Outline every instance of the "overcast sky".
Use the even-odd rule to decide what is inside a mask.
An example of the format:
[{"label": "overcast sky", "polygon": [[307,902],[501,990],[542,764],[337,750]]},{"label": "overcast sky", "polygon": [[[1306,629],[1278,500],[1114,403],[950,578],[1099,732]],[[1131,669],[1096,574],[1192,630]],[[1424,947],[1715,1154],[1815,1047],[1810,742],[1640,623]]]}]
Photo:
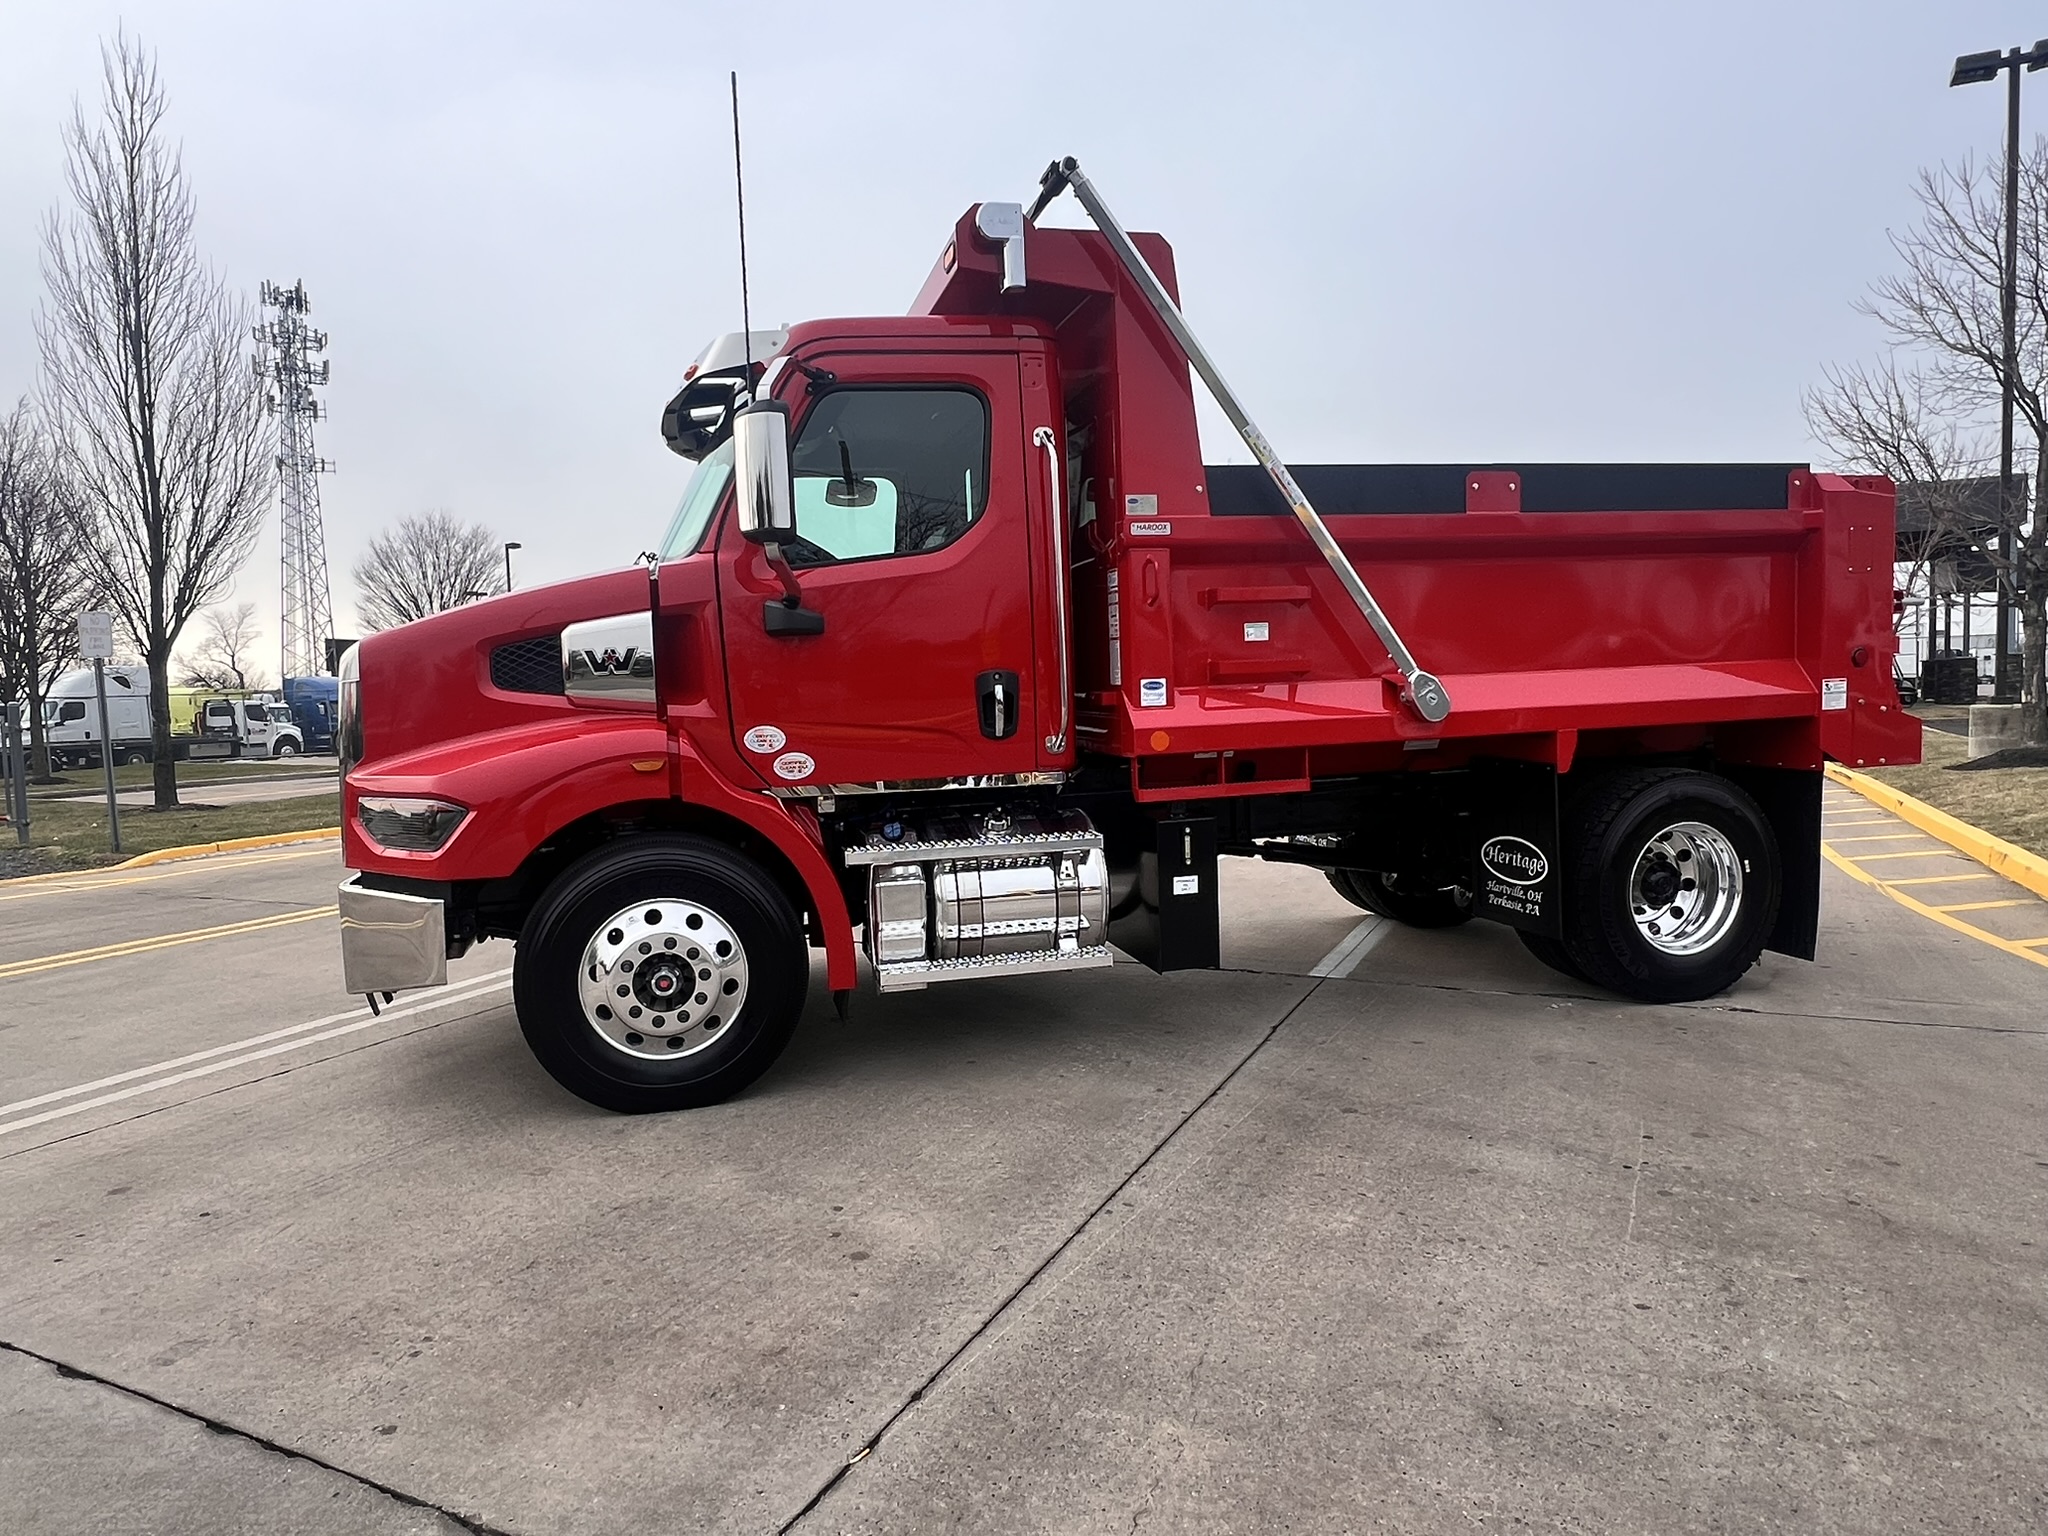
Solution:
[{"label": "overcast sky", "polygon": [[[1985,3],[1451,4],[954,4],[373,3],[313,7],[158,0],[7,0],[0,21],[0,406],[35,385],[39,221],[61,199],[61,125],[76,94],[97,106],[99,41],[122,22],[157,54],[198,207],[201,251],[238,288],[304,279],[334,364],[319,447],[339,468],[322,486],[338,627],[352,622],[350,567],[370,534],[403,515],[438,505],[521,542],[521,585],[623,564],[657,538],[690,467],[662,445],[658,411],[705,340],[739,326],[726,70],[741,70],[755,322],[903,312],[961,209],[977,199],[1027,200],[1050,157],[1076,154],[1128,226],[1160,230],[1175,244],[1188,316],[1280,450],[1294,461],[1808,459],[1799,396],[1824,363],[1874,354],[1881,338],[1850,302],[1893,263],[1885,233],[1910,221],[1916,167],[1999,150],[2002,90],[1945,88],[1956,53],[2031,43],[2048,25],[2041,5]],[[275,527],[237,585],[275,624]],[[1226,430],[1208,433],[1210,457],[1247,458]],[[2048,129],[2048,94],[2035,85],[2028,120]]]}]

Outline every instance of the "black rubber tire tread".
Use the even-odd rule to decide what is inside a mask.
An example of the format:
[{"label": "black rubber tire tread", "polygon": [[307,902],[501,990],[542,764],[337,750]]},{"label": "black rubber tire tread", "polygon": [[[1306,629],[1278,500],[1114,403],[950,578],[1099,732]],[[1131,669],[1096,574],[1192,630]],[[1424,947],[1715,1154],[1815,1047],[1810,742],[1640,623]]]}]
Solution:
[{"label": "black rubber tire tread", "polygon": [[[1592,779],[1569,798],[1565,813],[1565,949],[1588,982],[1639,1000],[1660,1003],[1695,1001],[1722,993],[1755,964],[1775,921],[1781,890],[1781,865],[1770,824],[1748,794],[1728,779],[1698,770],[1666,767],[1625,770]],[[1653,950],[1637,931],[1627,909],[1626,884],[1630,870],[1611,866],[1635,855],[1633,828],[1653,816],[1706,821],[1733,835],[1747,863],[1742,918],[1717,947],[1699,956],[1675,957]],[[1672,814],[1677,806],[1689,807],[1683,817]]]},{"label": "black rubber tire tread", "polygon": [[1343,869],[1329,871],[1331,885],[1362,909],[1411,927],[1431,929],[1454,927],[1472,919],[1470,896],[1455,888],[1402,888],[1396,876],[1367,870]]},{"label": "black rubber tire tread", "polygon": [[1371,914],[1389,918],[1393,915],[1377,904],[1371,891],[1357,877],[1362,872],[1349,869],[1332,869],[1325,872],[1328,882],[1337,893],[1353,905]]},{"label": "black rubber tire tread", "polygon": [[[565,1088],[591,1104],[624,1114],[696,1108],[723,1101],[749,1086],[777,1059],[791,1037],[803,1007],[809,980],[809,955],[798,914],[776,882],[743,855],[711,839],[678,834],[629,838],[594,851],[560,874],[528,914],[515,950],[513,990],[521,1030],[540,1064]],[[718,1043],[673,1061],[640,1060],[608,1046],[583,1017],[575,983],[584,948],[602,920],[638,899],[691,899],[717,912],[736,930],[748,958],[748,996]]]},{"label": "black rubber tire tread", "polygon": [[1562,940],[1517,929],[1517,937],[1529,953],[1555,972],[1582,983],[1588,982],[1588,978],[1572,958],[1569,950]]}]

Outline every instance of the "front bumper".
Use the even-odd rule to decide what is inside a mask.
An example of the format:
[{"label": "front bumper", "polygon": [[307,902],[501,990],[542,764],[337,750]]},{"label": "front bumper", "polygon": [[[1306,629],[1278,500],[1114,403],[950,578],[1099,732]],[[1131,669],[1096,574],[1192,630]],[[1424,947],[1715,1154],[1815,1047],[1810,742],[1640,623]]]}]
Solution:
[{"label": "front bumper", "polygon": [[345,991],[371,994],[447,984],[446,905],[441,899],[365,888],[357,875],[341,883],[338,896]]}]

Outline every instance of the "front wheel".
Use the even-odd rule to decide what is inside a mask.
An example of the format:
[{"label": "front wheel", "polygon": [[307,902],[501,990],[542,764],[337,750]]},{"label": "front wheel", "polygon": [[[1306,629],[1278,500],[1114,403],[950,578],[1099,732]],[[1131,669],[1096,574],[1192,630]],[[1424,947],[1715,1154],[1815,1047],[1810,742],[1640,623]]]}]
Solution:
[{"label": "front wheel", "polygon": [[1723,992],[1755,964],[1776,919],[1780,895],[1780,863],[1775,837],[1754,800],[1728,779],[1684,769],[1620,773],[1590,786],[1572,808],[1566,882],[1566,951],[1586,979],[1625,995],[1652,1002],[1694,1001]]},{"label": "front wheel", "polygon": [[1357,869],[1328,870],[1327,877],[1333,888],[1348,901],[1366,911],[1416,928],[1441,928],[1459,925],[1471,919],[1471,892],[1457,886],[1437,887],[1417,878]]},{"label": "front wheel", "polygon": [[522,1031],[542,1066],[566,1089],[598,1107],[628,1113],[680,1109],[718,1103],[745,1088],[772,1064],[792,1035],[807,991],[809,959],[797,913],[779,887],[759,867],[720,843],[678,835],[633,839],[592,852],[557,878],[526,919],[514,959],[514,1001]]},{"label": "front wheel", "polygon": [[297,745],[292,741],[287,740],[278,742],[274,750],[274,755],[281,759],[296,756],[299,750]]},{"label": "front wheel", "polygon": [[149,753],[141,749],[129,749],[120,753],[118,757],[119,763],[124,766],[135,766],[144,764],[150,761]]}]

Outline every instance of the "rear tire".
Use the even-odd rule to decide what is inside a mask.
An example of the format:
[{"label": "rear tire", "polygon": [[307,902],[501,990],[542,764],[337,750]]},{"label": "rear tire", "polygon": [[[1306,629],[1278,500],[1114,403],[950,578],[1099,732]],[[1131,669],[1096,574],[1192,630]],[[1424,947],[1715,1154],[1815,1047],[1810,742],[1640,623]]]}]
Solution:
[{"label": "rear tire", "polygon": [[1572,958],[1566,944],[1561,940],[1516,929],[1517,936],[1527,951],[1550,969],[1573,980],[1583,983],[1588,981],[1587,976]]},{"label": "rear tire", "polygon": [[1342,897],[1366,911],[1413,927],[1429,929],[1455,926],[1471,920],[1471,893],[1461,887],[1434,887],[1396,875],[1356,869],[1336,869],[1326,872],[1330,884]]},{"label": "rear tire", "polygon": [[622,1113],[674,1110],[717,1103],[745,1089],[776,1060],[794,1031],[808,989],[809,957],[798,915],[783,892],[759,867],[720,843],[676,835],[638,838],[596,850],[559,876],[528,915],[514,957],[514,1002],[523,1033],[540,1064],[563,1086],[592,1105]]},{"label": "rear tire", "polygon": [[1565,949],[1588,981],[1650,1003],[1694,1001],[1723,992],[1755,964],[1776,919],[1780,895],[1780,862],[1774,834],[1755,802],[1735,784],[1712,774],[1681,769],[1650,769],[1613,774],[1586,787],[1567,813]]}]

